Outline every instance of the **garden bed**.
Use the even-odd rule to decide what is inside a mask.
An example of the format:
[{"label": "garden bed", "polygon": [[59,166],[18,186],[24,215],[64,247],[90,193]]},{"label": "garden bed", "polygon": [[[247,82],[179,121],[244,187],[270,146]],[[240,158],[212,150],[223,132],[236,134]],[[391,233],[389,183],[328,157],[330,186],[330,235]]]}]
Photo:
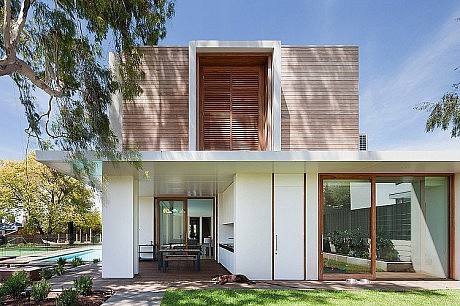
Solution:
[{"label": "garden bed", "polygon": [[[113,295],[113,291],[109,290],[104,291],[100,290],[94,290],[91,294],[86,296],[81,296],[83,295],[78,296],[78,305],[87,306],[91,306],[102,305],[107,299]],[[25,296],[16,299],[10,298],[6,299],[2,301],[2,305],[41,305],[47,306],[56,305],[56,299],[59,294],[51,293],[47,299],[43,301],[37,302]]]}]

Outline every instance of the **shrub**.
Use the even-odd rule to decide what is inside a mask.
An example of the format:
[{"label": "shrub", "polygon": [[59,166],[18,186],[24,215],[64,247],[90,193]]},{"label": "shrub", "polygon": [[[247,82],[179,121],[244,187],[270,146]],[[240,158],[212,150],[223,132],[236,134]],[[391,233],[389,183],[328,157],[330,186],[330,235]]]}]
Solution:
[{"label": "shrub", "polygon": [[72,289],[66,289],[62,291],[62,292],[56,299],[56,306],[74,306],[78,305],[78,295],[76,291]]},{"label": "shrub", "polygon": [[25,271],[19,271],[15,272],[9,277],[4,280],[2,285],[1,287],[1,291],[2,295],[7,295],[15,297],[19,297],[22,292],[29,286],[31,282],[29,277]]},{"label": "shrub", "polygon": [[83,264],[83,260],[79,257],[75,257],[71,262],[72,267],[76,267],[81,265]]},{"label": "shrub", "polygon": [[58,265],[58,266],[54,268],[54,270],[55,274],[59,276],[63,275],[65,271],[64,266]]},{"label": "shrub", "polygon": [[53,276],[55,272],[51,269],[45,268],[40,271],[40,277],[43,279],[49,279]]},{"label": "shrub", "polygon": [[46,299],[48,295],[51,290],[51,284],[45,279],[43,279],[38,282],[32,285],[31,290],[31,296],[34,300],[38,301],[42,301]]},{"label": "shrub", "polygon": [[376,245],[377,259],[383,260],[386,261],[400,261],[399,254],[397,250],[396,250],[392,241],[387,235],[381,232],[377,232],[376,239]]},{"label": "shrub", "polygon": [[67,260],[65,258],[61,257],[60,256],[57,260],[58,267],[59,266],[64,266],[67,262]]},{"label": "shrub", "polygon": [[359,228],[351,230],[335,231],[327,235],[330,242],[335,246],[336,253],[342,255],[363,258],[369,258],[369,249],[368,234],[361,232]]},{"label": "shrub", "polygon": [[101,261],[100,258],[94,258],[93,261],[94,264],[96,264],[100,262]]},{"label": "shrub", "polygon": [[89,295],[91,292],[93,283],[92,282],[92,278],[88,276],[82,276],[74,280],[74,285],[77,292],[82,295]]}]

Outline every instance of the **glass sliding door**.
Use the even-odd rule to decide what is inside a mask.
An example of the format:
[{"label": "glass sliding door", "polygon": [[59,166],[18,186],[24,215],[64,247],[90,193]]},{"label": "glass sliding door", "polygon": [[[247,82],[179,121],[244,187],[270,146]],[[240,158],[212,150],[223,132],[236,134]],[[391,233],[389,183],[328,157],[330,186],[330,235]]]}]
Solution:
[{"label": "glass sliding door", "polygon": [[180,244],[185,244],[186,242],[186,206],[186,200],[158,200],[159,212],[159,242],[161,246],[165,245]]},{"label": "glass sliding door", "polygon": [[377,261],[376,266],[378,278],[447,278],[449,269],[449,229],[448,225],[449,215],[449,177],[376,177],[376,221],[377,225],[376,238]]},{"label": "glass sliding door", "polygon": [[451,196],[450,192],[451,176],[420,176],[388,175],[383,174],[360,176],[341,176],[337,178],[333,175],[321,175],[320,204],[320,232],[321,236],[320,255],[320,275],[324,279],[367,278],[392,279],[445,279],[450,277],[452,261],[450,256],[451,224],[450,207]]},{"label": "glass sliding door", "polygon": [[329,276],[336,277],[339,275],[358,274],[363,277],[372,273],[371,268],[371,180],[337,179],[326,179],[322,181],[322,225],[323,229],[322,242],[322,271],[324,279]]}]

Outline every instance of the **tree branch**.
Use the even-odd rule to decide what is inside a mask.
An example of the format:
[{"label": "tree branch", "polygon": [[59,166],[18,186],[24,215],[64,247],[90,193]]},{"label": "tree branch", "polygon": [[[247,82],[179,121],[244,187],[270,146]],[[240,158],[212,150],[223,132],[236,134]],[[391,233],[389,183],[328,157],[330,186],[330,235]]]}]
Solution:
[{"label": "tree branch", "polygon": [[[48,94],[55,97],[61,97],[63,94],[62,89],[59,85],[57,88],[53,88],[47,84],[35,74],[35,73],[27,63],[20,59],[16,59],[15,63],[16,62],[19,66],[19,69],[16,71],[26,77],[35,85],[44,91]],[[0,75],[1,77],[1,72]]]},{"label": "tree branch", "polygon": [[30,8],[31,1],[29,0],[24,0],[21,6],[21,9],[17,20],[14,24],[11,32],[12,34],[11,44],[15,50],[19,42],[20,36],[20,35],[25,25],[29,8]]},{"label": "tree branch", "polygon": [[5,0],[4,3],[4,12],[3,29],[3,33],[6,55],[8,56],[10,51],[11,53],[10,47],[11,39],[10,41],[11,21],[11,0]]}]

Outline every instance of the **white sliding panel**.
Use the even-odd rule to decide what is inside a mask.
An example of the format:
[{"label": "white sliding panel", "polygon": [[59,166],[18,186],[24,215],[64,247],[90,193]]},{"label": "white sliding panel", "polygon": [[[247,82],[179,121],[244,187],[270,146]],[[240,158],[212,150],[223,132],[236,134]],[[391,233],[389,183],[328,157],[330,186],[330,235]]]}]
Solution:
[{"label": "white sliding panel", "polygon": [[275,174],[274,179],[274,233],[275,237],[274,256],[274,278],[281,280],[303,280],[305,271],[304,262],[304,251],[305,247],[304,228],[304,174]]}]

